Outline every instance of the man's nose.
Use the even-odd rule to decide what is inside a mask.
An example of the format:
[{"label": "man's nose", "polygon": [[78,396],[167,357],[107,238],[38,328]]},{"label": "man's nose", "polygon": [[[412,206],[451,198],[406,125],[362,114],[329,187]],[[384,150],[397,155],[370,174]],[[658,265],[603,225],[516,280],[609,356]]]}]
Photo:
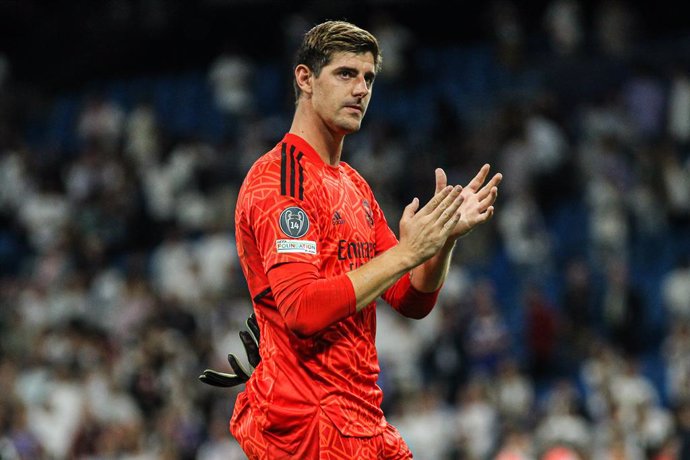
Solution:
[{"label": "man's nose", "polygon": [[353,92],[356,96],[361,97],[366,96],[370,91],[368,84],[364,76],[357,77],[357,80]]}]

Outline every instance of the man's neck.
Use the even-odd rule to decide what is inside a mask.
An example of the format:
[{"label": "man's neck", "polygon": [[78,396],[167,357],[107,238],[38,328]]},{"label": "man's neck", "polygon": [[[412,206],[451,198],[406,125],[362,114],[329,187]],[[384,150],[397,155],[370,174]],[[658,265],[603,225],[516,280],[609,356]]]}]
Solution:
[{"label": "man's neck", "polygon": [[298,106],[289,132],[302,138],[313,147],[320,156],[324,162],[332,166],[338,166],[343,148],[344,135],[337,134],[328,129],[321,119],[315,116],[312,111],[302,109]]}]

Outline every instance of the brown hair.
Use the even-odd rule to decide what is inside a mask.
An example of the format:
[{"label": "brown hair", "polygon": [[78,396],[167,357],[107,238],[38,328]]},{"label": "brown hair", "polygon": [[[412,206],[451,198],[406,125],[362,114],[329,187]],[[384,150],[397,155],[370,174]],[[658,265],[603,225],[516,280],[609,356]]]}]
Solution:
[{"label": "brown hair", "polygon": [[[377,72],[381,66],[381,55],[377,39],[369,32],[345,21],[327,21],[315,26],[306,33],[296,54],[293,68],[301,64],[307,66],[317,77],[323,68],[330,62],[334,53],[341,52],[351,52],[359,54],[369,52],[374,56],[374,64]],[[301,91],[294,80],[295,99],[298,100]]]}]

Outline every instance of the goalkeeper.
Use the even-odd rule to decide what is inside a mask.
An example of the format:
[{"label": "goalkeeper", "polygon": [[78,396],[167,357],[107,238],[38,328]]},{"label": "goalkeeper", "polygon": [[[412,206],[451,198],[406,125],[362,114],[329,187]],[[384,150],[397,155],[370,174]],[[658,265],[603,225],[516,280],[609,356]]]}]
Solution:
[{"label": "goalkeeper", "polygon": [[[380,296],[403,316],[419,319],[430,313],[446,276],[456,239],[492,217],[501,174],[488,177],[490,165],[484,165],[467,187],[449,186],[444,171],[436,169],[436,194],[423,206],[416,197],[403,211],[398,242],[366,181],[348,164],[340,161],[345,136],[358,131],[370,100],[380,61],[378,41],[369,32],[344,21],[328,21],[308,30],[299,49],[294,70],[296,105],[291,127],[278,144],[254,163],[240,188],[235,211],[235,233],[239,259],[246,278],[260,334],[260,361],[236,401],[229,427],[249,459],[410,459],[412,454],[396,429],[387,422],[381,409],[382,391],[377,385],[379,368],[375,346],[376,299]],[[235,369],[235,376],[240,380],[248,373]],[[213,380],[220,376],[211,373],[204,378]]]}]

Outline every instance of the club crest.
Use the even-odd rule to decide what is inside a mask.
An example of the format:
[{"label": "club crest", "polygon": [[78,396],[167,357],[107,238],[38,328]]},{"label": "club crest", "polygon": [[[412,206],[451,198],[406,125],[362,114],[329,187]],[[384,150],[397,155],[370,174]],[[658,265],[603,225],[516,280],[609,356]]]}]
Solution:
[{"label": "club crest", "polygon": [[279,224],[282,231],[286,236],[293,238],[298,238],[303,236],[308,232],[309,226],[309,220],[305,212],[301,208],[293,206],[294,207],[289,207],[282,211],[279,218]]},{"label": "club crest", "polygon": [[363,199],[362,204],[364,212],[367,222],[371,228],[372,227],[374,226],[374,222],[373,213],[370,205],[368,201],[369,200]]}]

